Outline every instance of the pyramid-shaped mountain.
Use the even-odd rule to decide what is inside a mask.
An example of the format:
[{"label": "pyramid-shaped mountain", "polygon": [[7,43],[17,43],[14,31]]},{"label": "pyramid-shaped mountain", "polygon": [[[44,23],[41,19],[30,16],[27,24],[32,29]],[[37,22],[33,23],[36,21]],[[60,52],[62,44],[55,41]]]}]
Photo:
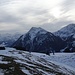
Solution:
[{"label": "pyramid-shaped mountain", "polygon": [[39,27],[38,28],[36,27],[32,27],[28,32],[20,37],[13,45],[14,48],[28,51],[33,52],[39,52],[46,53],[52,51],[50,50],[60,51],[60,49],[63,49],[65,45],[63,45],[64,42],[63,41],[60,37],[56,36],[52,33],[45,30]]}]

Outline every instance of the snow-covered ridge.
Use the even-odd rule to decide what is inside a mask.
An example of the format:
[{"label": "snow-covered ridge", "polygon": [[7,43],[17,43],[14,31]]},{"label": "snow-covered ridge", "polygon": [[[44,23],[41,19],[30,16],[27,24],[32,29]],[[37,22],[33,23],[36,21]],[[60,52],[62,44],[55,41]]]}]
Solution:
[{"label": "snow-covered ridge", "polygon": [[31,36],[31,40],[32,40],[36,37],[37,33],[42,34],[46,34],[48,32],[40,27],[32,27],[27,34],[29,34]]},{"label": "snow-covered ridge", "polygon": [[[54,62],[48,61],[46,59],[39,56],[35,55],[35,53],[31,53],[31,54],[28,52],[24,51],[16,50],[13,48],[6,48],[6,50],[0,50],[0,70],[1,74],[7,73],[6,74],[8,75],[13,74],[17,75],[16,74],[20,75],[18,74],[23,75],[35,75],[33,74],[40,75],[57,75],[55,74],[60,75],[74,75],[75,73],[75,71],[71,70],[73,69],[68,69],[68,67],[64,66],[58,65]],[[45,57],[48,57],[46,54]],[[5,66],[7,67],[4,67]]]},{"label": "snow-covered ridge", "polygon": [[64,48],[64,52],[65,50],[75,52],[75,24],[69,24],[69,25],[65,27],[54,33],[55,36],[59,36],[62,40],[66,42],[66,47]]},{"label": "snow-covered ridge", "polygon": [[[58,51],[59,50],[63,48],[63,45],[62,47],[60,46],[64,43],[63,42],[61,38],[56,36],[52,33],[45,30],[39,27],[38,28],[34,27],[32,27],[29,31],[17,40],[16,43],[13,44],[13,47],[17,49],[25,50],[30,51],[39,52],[47,53],[47,50],[50,50],[50,47]],[[61,42],[59,48],[58,46],[58,42]],[[48,43],[48,47],[47,45]],[[56,44],[56,45],[55,46],[55,44]],[[40,48],[40,51],[39,50]]]},{"label": "snow-covered ridge", "polygon": [[69,25],[65,27],[54,33],[56,36],[64,37],[68,37],[73,35],[74,37],[75,35],[75,24],[69,24]]},{"label": "snow-covered ridge", "polygon": [[23,35],[21,39],[22,39],[23,42],[24,40],[24,38],[27,37],[28,34],[28,36],[32,42],[33,40],[37,35],[38,34],[46,34],[48,32],[40,27],[32,27],[28,32]]}]

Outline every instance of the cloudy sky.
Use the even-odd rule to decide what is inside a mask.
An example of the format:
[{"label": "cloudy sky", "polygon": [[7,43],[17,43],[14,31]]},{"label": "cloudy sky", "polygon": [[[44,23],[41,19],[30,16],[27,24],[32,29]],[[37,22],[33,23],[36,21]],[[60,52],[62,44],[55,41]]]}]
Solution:
[{"label": "cloudy sky", "polygon": [[75,23],[75,0],[0,0],[0,31],[15,31],[26,32],[32,27],[40,27],[38,26],[42,27],[47,30],[52,32],[56,31],[65,26],[71,23]]}]

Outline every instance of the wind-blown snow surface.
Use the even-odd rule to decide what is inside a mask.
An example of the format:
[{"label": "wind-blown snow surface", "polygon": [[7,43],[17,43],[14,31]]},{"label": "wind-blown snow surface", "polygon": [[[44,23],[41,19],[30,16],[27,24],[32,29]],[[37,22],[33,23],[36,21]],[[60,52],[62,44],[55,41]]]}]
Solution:
[{"label": "wind-blown snow surface", "polygon": [[[63,54],[65,55],[61,54],[57,54],[54,56],[50,55],[52,56],[48,56],[44,54],[38,53],[30,53],[25,51],[17,50],[13,49],[15,48],[6,48],[6,50],[0,50],[0,73],[3,75],[75,75],[75,71],[74,71],[70,68],[69,68],[66,66],[55,63],[57,62],[56,59],[58,60],[58,59],[59,56],[62,60],[62,56],[64,56],[63,58],[67,59],[65,57],[68,55]],[[72,54],[73,56],[75,55],[73,54]],[[74,58],[73,61],[75,60]],[[56,62],[55,62],[53,61],[56,61]]]},{"label": "wind-blown snow surface", "polygon": [[48,56],[44,54],[36,53],[32,53],[35,55],[45,59],[46,60],[51,62],[56,63],[60,65],[63,65],[72,69],[75,70],[75,53],[55,53],[55,54],[54,56],[51,52],[50,56]]}]

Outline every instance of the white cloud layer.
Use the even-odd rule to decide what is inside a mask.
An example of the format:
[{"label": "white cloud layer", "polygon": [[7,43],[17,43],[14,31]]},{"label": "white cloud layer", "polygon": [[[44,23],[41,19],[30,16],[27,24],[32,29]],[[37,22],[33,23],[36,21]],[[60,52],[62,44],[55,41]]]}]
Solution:
[{"label": "white cloud layer", "polygon": [[26,31],[30,29],[30,28],[34,26],[36,27],[40,26],[50,31],[55,31],[59,29],[65,25],[71,23],[75,21],[75,0],[0,0],[0,31],[6,30],[10,31],[8,30],[25,31]]}]

